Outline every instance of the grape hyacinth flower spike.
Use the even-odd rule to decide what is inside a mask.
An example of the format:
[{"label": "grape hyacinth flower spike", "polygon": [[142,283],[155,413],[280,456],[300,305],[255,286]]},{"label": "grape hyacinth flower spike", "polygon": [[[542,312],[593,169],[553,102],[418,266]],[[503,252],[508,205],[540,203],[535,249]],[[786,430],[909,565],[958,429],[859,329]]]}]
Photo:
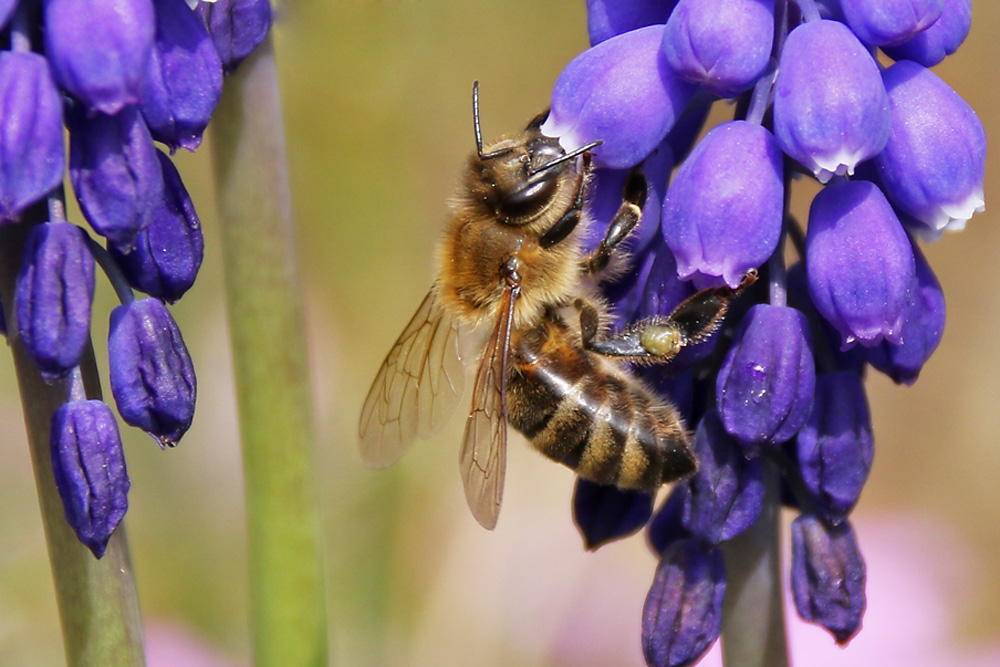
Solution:
[{"label": "grape hyacinth flower spike", "polygon": [[[109,344],[110,383],[121,419],[148,432],[163,445],[175,445],[193,421],[195,398],[195,373],[179,329],[162,301],[177,301],[194,284],[204,251],[199,218],[175,166],[153,142],[194,150],[220,96],[224,63],[229,71],[266,35],[271,16],[269,3],[236,1],[193,9],[185,0],[115,0],[99,3],[76,0],[44,0],[39,9],[26,2],[0,3],[0,23],[9,37],[0,53],[0,230],[4,231],[0,251],[11,278],[2,285],[4,321],[12,324],[8,335],[17,341],[55,406],[50,421],[51,470],[69,525],[97,559],[105,554],[112,534],[126,513],[129,484],[117,421],[108,405],[87,391],[100,384],[88,359],[96,267],[100,265],[122,303],[113,313]],[[73,190],[89,229],[67,221],[63,177],[67,164]],[[68,156],[63,137],[63,125],[69,133]],[[136,300],[133,288],[151,295]],[[255,17],[251,23],[233,17]]]},{"label": "grape hyacinth flower spike", "polygon": [[[850,641],[862,625],[866,568],[850,520],[876,453],[863,377],[869,365],[904,383],[912,383],[937,346],[944,326],[944,295],[917,242],[935,240],[982,210],[986,143],[982,123],[960,96],[927,68],[957,50],[968,31],[972,4],[967,0],[752,1],[604,2],[587,2],[591,47],[570,62],[553,87],[550,116],[541,129],[569,150],[600,139],[593,157],[597,165],[642,172],[651,191],[664,192],[659,237],[643,242],[632,272],[606,288],[606,297],[620,306],[619,321],[666,314],[694,289],[710,285],[737,286],[748,271],[758,270],[761,280],[736,299],[724,324],[698,354],[682,354],[666,369],[649,367],[646,378],[684,407],[702,468],[677,484],[649,520],[649,538],[660,561],[644,608],[642,646],[649,666],[693,665],[721,633],[734,632],[743,646],[723,642],[725,657],[754,654],[760,664],[785,664],[787,659],[739,629],[760,623],[722,605],[726,589],[732,589],[730,558],[741,558],[741,534],[768,531],[763,539],[776,549],[776,503],[780,497],[799,514],[792,525],[792,589],[799,616],[828,630],[838,644]],[[576,488],[574,514],[589,549],[626,536],[648,517],[650,498],[582,482]],[[789,210],[795,171],[813,178],[822,186],[806,215]],[[719,97],[734,96],[733,118],[707,130],[691,150],[709,106]],[[773,632],[784,633],[780,596],[762,592],[753,613],[766,619]],[[659,168],[650,157],[659,146],[671,149],[672,174]],[[880,71],[875,48],[899,61]],[[793,251],[800,261],[790,274],[784,260]],[[781,582],[775,565],[770,580]]]}]

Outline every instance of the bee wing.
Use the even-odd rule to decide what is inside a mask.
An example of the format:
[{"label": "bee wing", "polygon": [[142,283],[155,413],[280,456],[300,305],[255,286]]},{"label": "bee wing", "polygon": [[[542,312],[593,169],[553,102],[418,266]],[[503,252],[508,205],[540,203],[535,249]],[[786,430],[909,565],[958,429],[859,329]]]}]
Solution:
[{"label": "bee wing", "polygon": [[506,416],[506,389],[511,328],[518,289],[507,289],[504,294],[497,323],[484,351],[475,379],[471,411],[467,420],[460,455],[460,465],[467,501],[474,517],[485,528],[491,530],[495,527],[501,505],[506,462],[507,421]]},{"label": "bee wing", "polygon": [[359,426],[360,448],[363,463],[369,467],[385,467],[396,461],[417,437],[428,437],[441,428],[452,412],[463,390],[464,372],[458,348],[458,323],[437,303],[436,288],[432,288],[384,360],[363,405]]}]

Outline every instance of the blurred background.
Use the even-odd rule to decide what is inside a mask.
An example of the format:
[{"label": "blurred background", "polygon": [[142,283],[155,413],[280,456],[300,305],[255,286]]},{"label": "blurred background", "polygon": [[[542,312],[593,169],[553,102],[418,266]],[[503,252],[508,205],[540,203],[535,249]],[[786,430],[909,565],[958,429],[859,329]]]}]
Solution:
[{"label": "blurred background", "polygon": [[[487,137],[518,129],[548,103],[549,91],[562,67],[587,45],[584,2],[359,0],[296,0],[282,4],[274,34],[285,103],[285,120],[312,360],[332,657],[338,665],[643,665],[639,643],[641,608],[657,562],[640,536],[586,553],[570,516],[572,472],[544,460],[512,434],[503,515],[495,532],[483,531],[467,512],[456,463],[463,419],[456,418],[442,435],[418,444],[398,465],[383,471],[365,470],[356,451],[356,424],[361,402],[379,364],[431,283],[432,253],[462,161],[474,149],[470,107],[471,81],[480,79],[482,128]],[[874,372],[868,384],[877,442],[875,465],[853,519],[869,569],[869,606],[863,631],[846,650],[788,613],[794,653],[800,665],[1000,665],[1000,492],[1000,295],[991,272],[1000,247],[1000,227],[994,222],[999,168],[994,158],[987,166],[987,212],[973,218],[966,231],[924,248],[948,298],[948,327],[941,346],[914,388],[898,387]],[[128,428],[125,437],[132,487],[127,524],[147,630],[150,665],[241,665],[249,663],[248,600],[241,472],[208,147],[177,161],[206,227],[206,259],[197,286],[173,310],[194,357],[201,391],[194,425],[177,449],[163,452],[147,437]],[[0,550],[0,665],[57,665],[63,662],[58,620],[12,365],[0,364]],[[999,129],[1000,4],[973,0],[973,30],[961,50],[935,69],[980,115],[993,142]],[[100,284],[93,336],[101,348],[113,295]],[[803,214],[812,190],[798,183],[797,211]]]}]

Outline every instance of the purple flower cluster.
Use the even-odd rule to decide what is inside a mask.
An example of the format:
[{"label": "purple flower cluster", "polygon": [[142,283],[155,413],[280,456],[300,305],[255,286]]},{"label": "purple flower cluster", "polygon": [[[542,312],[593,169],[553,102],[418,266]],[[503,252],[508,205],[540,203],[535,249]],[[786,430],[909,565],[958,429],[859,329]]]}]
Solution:
[{"label": "purple flower cluster", "polygon": [[[196,393],[194,370],[180,331],[163,302],[175,302],[193,285],[203,257],[203,241],[199,216],[171,159],[154,145],[158,141],[170,152],[196,149],[222,92],[223,73],[231,71],[264,38],[272,20],[268,0],[218,0],[212,3],[181,0],[44,0],[40,3],[0,1],[0,31],[9,47],[0,51],[0,224],[29,226],[12,304],[4,304],[10,337],[18,337],[44,380],[65,389],[66,401],[51,418],[51,449],[54,475],[69,522],[82,542],[99,558],[126,510],[129,484],[117,422],[107,404],[86,398],[79,367],[89,342],[96,264],[104,270],[123,303],[111,312],[108,351],[111,390],[121,419],[151,434],[163,446],[174,446],[192,423]],[[107,244],[100,246],[85,229],[66,221],[62,185],[67,165],[74,194],[89,228]],[[68,158],[63,138],[64,125],[69,134]],[[133,289],[149,295],[136,300]]]},{"label": "purple flower cluster", "polygon": [[[651,193],[642,233],[631,241],[635,271],[607,290],[624,321],[668,312],[696,288],[725,284],[735,288],[749,269],[757,268],[763,278],[737,301],[719,335],[687,352],[670,367],[645,369],[648,381],[680,406],[693,430],[699,471],[675,486],[658,511],[652,496],[579,481],[573,513],[590,549],[645,527],[660,561],[645,607],[642,644],[650,666],[687,665],[697,661],[720,634],[726,573],[720,546],[754,525],[765,501],[763,467],[779,470],[784,502],[798,511],[792,530],[792,590],[799,615],[828,629],[839,643],[846,643],[859,629],[865,604],[865,569],[849,519],[872,465],[874,439],[863,379],[869,365],[900,383],[913,383],[940,340],[946,316],[942,291],[916,242],[935,240],[982,210],[986,142],[982,123],[960,96],[928,69],[956,50],[970,30],[971,0],[587,0],[591,48],[577,56],[558,77],[544,131],[569,151],[601,139],[594,153],[596,192],[589,209],[598,228],[609,220],[607,203],[628,169],[642,167]],[[825,185],[813,201],[804,231],[788,211],[788,188],[797,173]],[[721,98],[735,98],[735,119],[710,129],[694,147],[710,105]],[[799,261],[786,267],[786,244],[792,244]],[[897,62],[885,68],[876,61],[877,49]]]}]

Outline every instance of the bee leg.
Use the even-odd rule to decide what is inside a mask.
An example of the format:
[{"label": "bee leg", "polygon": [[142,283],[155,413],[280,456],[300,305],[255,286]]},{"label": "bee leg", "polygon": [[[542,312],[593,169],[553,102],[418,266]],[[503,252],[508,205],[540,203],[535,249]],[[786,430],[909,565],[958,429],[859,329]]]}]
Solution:
[{"label": "bee leg", "polygon": [[584,348],[602,355],[658,363],[668,362],[686,346],[702,342],[719,328],[731,301],[757,280],[757,270],[751,270],[746,275],[739,286],[734,289],[727,286],[703,289],[679,304],[668,316],[657,316],[643,321],[605,339],[598,339],[597,311],[590,304],[578,304]]},{"label": "bee leg", "polygon": [[585,201],[586,186],[592,167],[592,159],[589,151],[582,154],[583,165],[579,173],[575,198],[569,210],[546,231],[539,239],[539,245],[544,249],[550,248],[567,238],[580,221],[582,209]]},{"label": "bee leg", "polygon": [[628,174],[625,185],[622,204],[609,225],[604,238],[596,249],[583,260],[584,272],[588,274],[596,274],[602,272],[609,264],[614,252],[639,224],[647,194],[647,183],[639,165],[635,166]]}]

